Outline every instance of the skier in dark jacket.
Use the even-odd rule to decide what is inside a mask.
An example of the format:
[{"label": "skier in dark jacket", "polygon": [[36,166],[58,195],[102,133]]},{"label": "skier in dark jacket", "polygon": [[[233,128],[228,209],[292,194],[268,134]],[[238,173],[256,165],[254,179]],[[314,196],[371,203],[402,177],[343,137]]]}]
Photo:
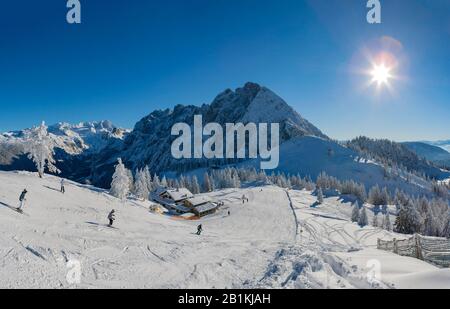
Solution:
[{"label": "skier in dark jacket", "polygon": [[19,199],[20,203],[19,208],[18,206],[18,210],[21,210],[25,203],[26,199],[26,195],[28,191],[25,188],[20,195]]},{"label": "skier in dark jacket", "polygon": [[107,218],[108,218],[109,222],[109,226],[112,226],[115,220],[115,210],[113,209],[109,214]]},{"label": "skier in dark jacket", "polygon": [[203,230],[201,223],[197,228],[197,235],[201,235],[201,234]]},{"label": "skier in dark jacket", "polygon": [[61,187],[60,192],[64,194],[65,192],[65,181],[63,178],[61,181]]}]

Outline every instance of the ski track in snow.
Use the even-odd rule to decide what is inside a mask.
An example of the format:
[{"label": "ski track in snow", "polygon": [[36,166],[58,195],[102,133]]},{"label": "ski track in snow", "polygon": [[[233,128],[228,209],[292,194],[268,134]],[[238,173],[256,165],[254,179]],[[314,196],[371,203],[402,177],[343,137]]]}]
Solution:
[{"label": "ski track in snow", "polygon": [[[60,180],[52,175],[41,179],[30,173],[12,173],[0,172],[0,202],[14,206],[18,195],[25,186],[29,192],[28,201],[25,207],[28,217],[16,213],[5,207],[0,207],[0,288],[375,288],[414,287],[414,277],[427,287],[435,286],[431,276],[440,278],[440,288],[450,274],[424,262],[376,250],[377,237],[389,239],[402,236],[371,227],[361,228],[348,221],[352,206],[334,198],[326,198],[324,204],[312,209],[316,199],[310,192],[287,190],[269,186],[261,188],[229,189],[208,193],[211,197],[225,202],[225,206],[218,213],[196,221],[175,220],[170,216],[148,213],[150,203],[131,200],[124,204],[102,191],[67,181],[65,195],[51,189],[57,187]],[[66,279],[68,269],[67,262],[76,260],[81,263],[81,284],[69,284]],[[368,260],[379,259],[382,266],[380,281],[369,283],[366,277]],[[112,208],[117,210],[115,229],[104,227],[107,215]],[[200,236],[195,235],[196,227],[201,222],[205,232]],[[243,205],[241,198],[244,193],[250,200]]]}]

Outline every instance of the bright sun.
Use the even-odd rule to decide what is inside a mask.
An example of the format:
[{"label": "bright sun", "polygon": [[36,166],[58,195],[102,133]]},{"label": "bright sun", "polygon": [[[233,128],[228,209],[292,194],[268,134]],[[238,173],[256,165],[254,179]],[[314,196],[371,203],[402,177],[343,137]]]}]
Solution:
[{"label": "bright sun", "polygon": [[392,78],[391,71],[391,69],[387,67],[383,64],[379,65],[374,65],[372,72],[371,70],[372,82],[375,82],[380,86],[384,84],[388,84],[389,83],[389,79]]}]

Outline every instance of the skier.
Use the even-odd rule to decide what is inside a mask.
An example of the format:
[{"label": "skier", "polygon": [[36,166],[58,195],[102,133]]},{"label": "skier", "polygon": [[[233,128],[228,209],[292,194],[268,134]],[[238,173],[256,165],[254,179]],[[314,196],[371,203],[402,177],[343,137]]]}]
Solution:
[{"label": "skier", "polygon": [[244,205],[246,198],[246,197],[244,194],[242,197],[242,202]]},{"label": "skier", "polygon": [[197,228],[197,235],[201,235],[201,234],[203,230],[201,223]]},{"label": "skier", "polygon": [[232,215],[231,214],[230,210],[229,212],[228,210],[228,216]]},{"label": "skier", "polygon": [[109,214],[107,218],[108,218],[109,222],[109,225],[108,226],[112,227],[113,224],[115,220],[115,210],[113,209]]},{"label": "skier", "polygon": [[63,178],[61,181],[61,190],[60,188],[61,193],[63,193],[64,195],[65,191],[65,181]]},{"label": "skier", "polygon": [[28,191],[25,189],[24,189],[21,194],[19,198],[20,204],[20,206],[18,208],[19,211],[21,211],[23,206],[24,206],[26,199],[26,195]]}]

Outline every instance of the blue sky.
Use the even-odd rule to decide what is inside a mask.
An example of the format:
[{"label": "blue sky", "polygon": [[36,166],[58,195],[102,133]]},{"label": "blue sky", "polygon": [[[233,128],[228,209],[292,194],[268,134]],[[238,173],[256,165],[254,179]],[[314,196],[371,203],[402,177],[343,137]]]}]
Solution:
[{"label": "blue sky", "polygon": [[[227,88],[236,88],[248,81],[257,82],[268,87],[280,95],[301,114],[333,138],[345,139],[361,135],[398,140],[430,140],[450,138],[450,0],[382,0],[382,25],[371,25],[366,22],[366,0],[273,0],[199,0],[131,1],[82,0],[82,25],[66,24],[66,1],[39,0],[26,2],[10,1],[0,6],[0,132],[28,127],[45,120],[48,124],[62,121],[75,122],[108,119],[120,126],[132,128],[135,122],[155,109],[171,107],[177,104],[195,104],[210,103],[218,93]],[[390,48],[399,63],[395,73],[401,78],[390,82],[391,88],[363,87],[371,77],[358,73],[371,67],[362,50],[372,54],[383,51],[382,36],[396,46]]]}]

